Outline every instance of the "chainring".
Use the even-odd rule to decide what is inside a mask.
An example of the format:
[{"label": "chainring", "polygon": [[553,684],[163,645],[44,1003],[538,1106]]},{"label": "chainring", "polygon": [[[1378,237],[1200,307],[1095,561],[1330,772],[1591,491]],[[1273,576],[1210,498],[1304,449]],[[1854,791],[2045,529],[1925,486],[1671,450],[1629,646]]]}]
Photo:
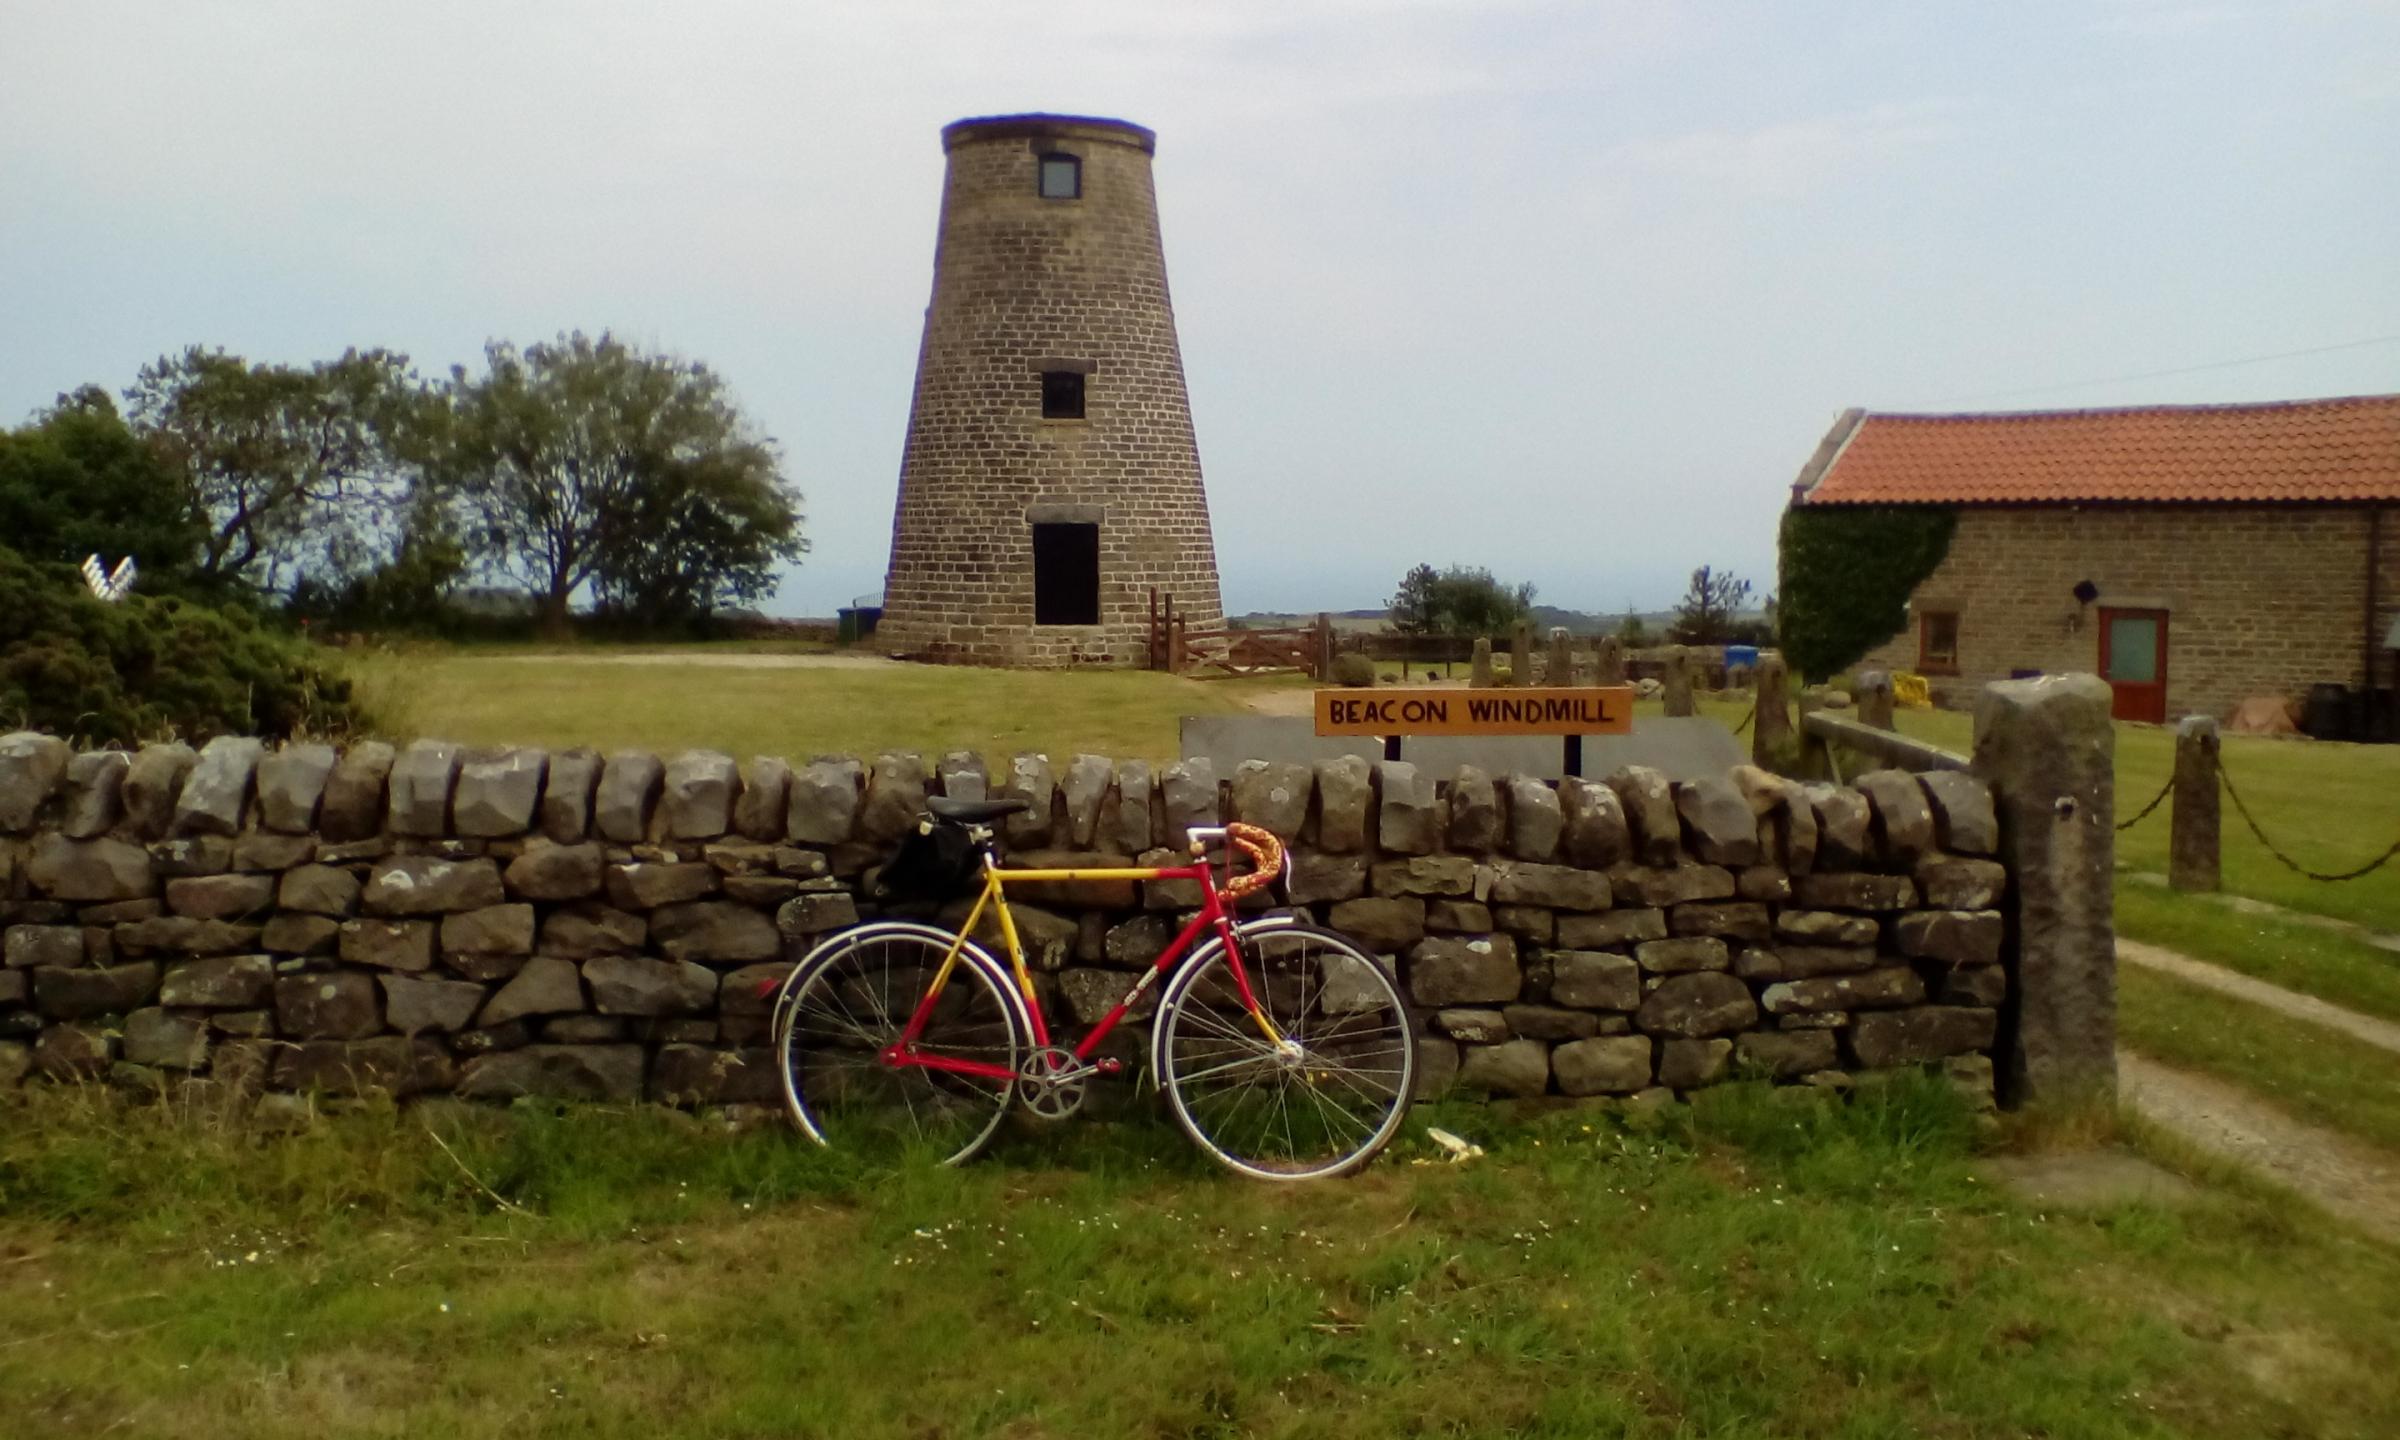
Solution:
[{"label": "chainring", "polygon": [[1043,1121],[1061,1121],[1073,1116],[1081,1107],[1087,1094],[1087,1081],[1094,1069],[1063,1047],[1052,1046],[1033,1051],[1020,1072],[1019,1097],[1026,1112]]}]

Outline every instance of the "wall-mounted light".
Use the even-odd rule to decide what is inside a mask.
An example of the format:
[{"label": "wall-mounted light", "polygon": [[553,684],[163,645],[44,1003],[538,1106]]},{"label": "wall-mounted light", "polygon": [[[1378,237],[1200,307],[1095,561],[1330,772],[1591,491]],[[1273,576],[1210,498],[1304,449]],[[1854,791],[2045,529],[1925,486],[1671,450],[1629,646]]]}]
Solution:
[{"label": "wall-mounted light", "polygon": [[2086,609],[2101,593],[2095,583],[2087,578],[2077,582],[2071,592],[2078,608],[2067,616],[2066,629],[2071,633],[2083,630]]}]

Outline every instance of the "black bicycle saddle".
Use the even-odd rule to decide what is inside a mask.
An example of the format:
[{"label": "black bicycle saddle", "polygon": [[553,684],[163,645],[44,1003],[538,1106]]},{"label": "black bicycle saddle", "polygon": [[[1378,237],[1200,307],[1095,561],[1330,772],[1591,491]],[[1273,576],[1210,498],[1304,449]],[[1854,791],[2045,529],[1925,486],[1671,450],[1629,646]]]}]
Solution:
[{"label": "black bicycle saddle", "polygon": [[926,802],[927,810],[938,819],[967,824],[981,823],[1031,809],[1030,801],[1022,798],[1005,798],[973,801],[930,796]]}]

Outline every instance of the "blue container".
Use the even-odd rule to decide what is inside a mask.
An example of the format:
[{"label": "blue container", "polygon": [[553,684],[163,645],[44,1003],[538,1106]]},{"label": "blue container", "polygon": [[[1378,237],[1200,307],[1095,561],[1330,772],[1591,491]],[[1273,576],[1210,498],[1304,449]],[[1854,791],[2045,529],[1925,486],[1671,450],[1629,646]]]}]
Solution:
[{"label": "blue container", "polygon": [[1759,651],[1756,645],[1729,645],[1725,647],[1725,666],[1729,669],[1746,667],[1755,668],[1758,662]]}]

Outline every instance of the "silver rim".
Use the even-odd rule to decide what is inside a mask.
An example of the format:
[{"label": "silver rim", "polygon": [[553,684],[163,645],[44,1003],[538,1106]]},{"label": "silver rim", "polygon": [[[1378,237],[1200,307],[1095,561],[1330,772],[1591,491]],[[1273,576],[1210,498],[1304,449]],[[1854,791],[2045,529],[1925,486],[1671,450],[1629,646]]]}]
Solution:
[{"label": "silver rim", "polygon": [[1260,1179],[1291,1180],[1337,1175],[1362,1166],[1387,1144],[1405,1118],[1414,1079],[1414,1044],[1408,1015],[1397,988],[1380,962],[1340,937],[1307,928],[1260,928],[1237,934],[1246,973],[1287,1046],[1270,1043],[1242,1006],[1223,950],[1214,948],[1181,972],[1162,1001],[1158,1058],[1171,1109],[1194,1142],[1231,1169]]},{"label": "silver rim", "polygon": [[803,964],[778,1004],[785,1095],[800,1129],[821,1144],[866,1158],[904,1160],[914,1156],[951,1166],[969,1159],[987,1144],[1008,1111],[1022,1059],[1025,1028],[1016,996],[977,954],[963,953],[918,1044],[922,1053],[1005,1065],[1013,1078],[1003,1081],[884,1063],[879,1054],[898,1038],[942,961],[949,940],[912,929],[872,932],[851,937]]}]

